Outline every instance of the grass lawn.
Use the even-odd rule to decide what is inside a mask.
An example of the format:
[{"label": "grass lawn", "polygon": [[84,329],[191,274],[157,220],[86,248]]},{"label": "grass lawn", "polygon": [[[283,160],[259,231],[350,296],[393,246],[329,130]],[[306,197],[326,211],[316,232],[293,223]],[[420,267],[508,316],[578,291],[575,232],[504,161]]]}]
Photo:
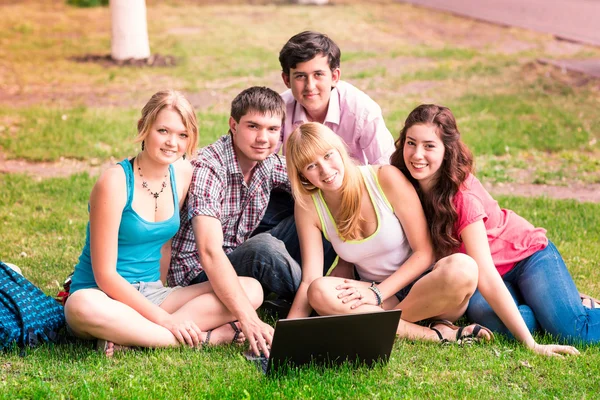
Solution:
[{"label": "grass lawn", "polygon": [[[365,91],[381,105],[388,126],[395,135],[409,111],[422,102],[435,102],[453,109],[466,142],[477,156],[477,173],[482,182],[545,183],[559,185],[574,183],[600,183],[600,85],[596,82],[534,63],[537,58],[598,58],[600,49],[556,40],[549,36],[518,29],[498,27],[385,0],[375,2],[339,1],[328,7],[287,6],[284,1],[226,2],[218,4],[201,1],[148,1],[148,20],[152,52],[177,57],[178,65],[171,68],[119,68],[75,61],[73,57],[110,52],[110,16],[108,8],[79,9],[57,2],[27,0],[0,8],[0,157],[31,162],[74,159],[84,166],[137,154],[132,140],[139,111],[151,94],[168,86],[184,91],[198,109],[203,146],[227,131],[228,106],[236,93],[251,85],[264,85],[283,91],[277,56],[286,39],[305,28],[326,32],[342,47],[342,77]],[[499,338],[494,344],[463,348],[397,340],[388,366],[374,369],[300,369],[278,379],[266,379],[241,357],[237,348],[147,350],[120,354],[109,360],[96,353],[88,343],[36,347],[22,359],[16,350],[3,355],[0,364],[0,398],[441,398],[594,398],[600,389],[600,346],[580,347],[582,356],[548,359],[533,355],[518,344]],[[73,176],[43,179],[23,174],[0,174],[0,259],[20,265],[26,276],[52,296],[76,263],[84,241],[88,196],[96,178],[75,167]],[[497,201],[548,230],[548,236],[559,248],[580,291],[600,296],[600,204],[548,199],[503,196]]]}]

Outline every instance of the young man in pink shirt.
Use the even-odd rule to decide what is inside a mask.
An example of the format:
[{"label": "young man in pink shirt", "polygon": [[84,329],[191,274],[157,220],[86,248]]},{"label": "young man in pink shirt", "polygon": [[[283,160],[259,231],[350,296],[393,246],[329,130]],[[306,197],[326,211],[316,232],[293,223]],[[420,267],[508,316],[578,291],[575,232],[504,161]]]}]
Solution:
[{"label": "young man in pink shirt", "polygon": [[366,94],[347,82],[340,80],[341,75],[340,62],[341,53],[339,48],[327,35],[310,31],[305,31],[294,36],[285,44],[280,52],[279,59],[282,69],[282,78],[288,89],[281,95],[286,104],[286,117],[282,132],[283,155],[285,152],[285,144],[290,134],[301,124],[307,122],[318,122],[327,126],[343,139],[348,147],[350,154],[359,165],[389,164],[389,158],[394,149],[394,140],[384,121],[380,106]]}]

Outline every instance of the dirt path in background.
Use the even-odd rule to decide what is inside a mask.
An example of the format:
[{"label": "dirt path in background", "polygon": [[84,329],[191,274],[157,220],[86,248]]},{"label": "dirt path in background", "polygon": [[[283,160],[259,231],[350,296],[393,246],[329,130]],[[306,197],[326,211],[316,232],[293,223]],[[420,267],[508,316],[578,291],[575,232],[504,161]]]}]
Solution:
[{"label": "dirt path in background", "polygon": [[33,162],[25,160],[7,160],[4,155],[0,152],[0,173],[17,173],[26,174],[40,179],[58,177],[67,177],[74,174],[86,172],[92,176],[96,176],[109,167],[117,162],[116,160],[111,160],[99,162],[95,160],[89,161],[84,161],[62,158],[58,161],[54,162]]},{"label": "dirt path in background", "polygon": [[570,183],[564,186],[559,186],[540,184],[515,183],[487,184],[483,183],[487,190],[494,195],[506,195],[528,197],[540,197],[542,196],[559,199],[572,199],[584,202],[589,202],[600,203],[600,184],[592,184]]}]

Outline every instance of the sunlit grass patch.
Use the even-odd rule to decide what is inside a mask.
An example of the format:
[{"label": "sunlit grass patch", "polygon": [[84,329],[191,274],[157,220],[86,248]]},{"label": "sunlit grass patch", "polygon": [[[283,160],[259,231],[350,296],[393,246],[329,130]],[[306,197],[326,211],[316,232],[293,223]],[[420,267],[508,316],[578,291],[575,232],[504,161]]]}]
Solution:
[{"label": "sunlit grass patch", "polygon": [[0,244],[0,252],[3,261],[11,262],[20,266],[26,276],[48,293],[55,294],[57,287],[53,281],[62,281],[75,265],[82,248],[85,237],[85,225],[87,221],[87,204],[94,179],[85,174],[75,175],[68,178],[57,178],[38,181],[34,178],[18,174],[0,175],[0,225],[2,229]]},{"label": "sunlit grass patch", "polygon": [[17,121],[0,133],[0,145],[9,156],[16,158],[22,158],[39,161],[54,160],[63,157],[85,160],[92,158],[107,159],[111,157],[119,157],[125,154],[130,154],[134,148],[133,140],[136,134],[137,112],[119,109],[96,109],[82,106],[68,109],[57,109],[38,107],[33,107],[18,110],[5,108],[0,108],[0,117],[17,115]]}]

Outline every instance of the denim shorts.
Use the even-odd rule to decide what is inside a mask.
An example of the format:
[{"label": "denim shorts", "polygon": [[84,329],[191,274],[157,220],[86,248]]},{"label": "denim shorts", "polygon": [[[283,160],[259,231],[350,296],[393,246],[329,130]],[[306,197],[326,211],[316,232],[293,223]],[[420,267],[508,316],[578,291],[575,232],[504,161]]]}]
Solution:
[{"label": "denim shorts", "polygon": [[180,286],[170,287],[165,287],[162,282],[159,280],[154,282],[138,282],[131,285],[149,300],[149,301],[158,306],[162,304],[169,294],[181,288]]}]

